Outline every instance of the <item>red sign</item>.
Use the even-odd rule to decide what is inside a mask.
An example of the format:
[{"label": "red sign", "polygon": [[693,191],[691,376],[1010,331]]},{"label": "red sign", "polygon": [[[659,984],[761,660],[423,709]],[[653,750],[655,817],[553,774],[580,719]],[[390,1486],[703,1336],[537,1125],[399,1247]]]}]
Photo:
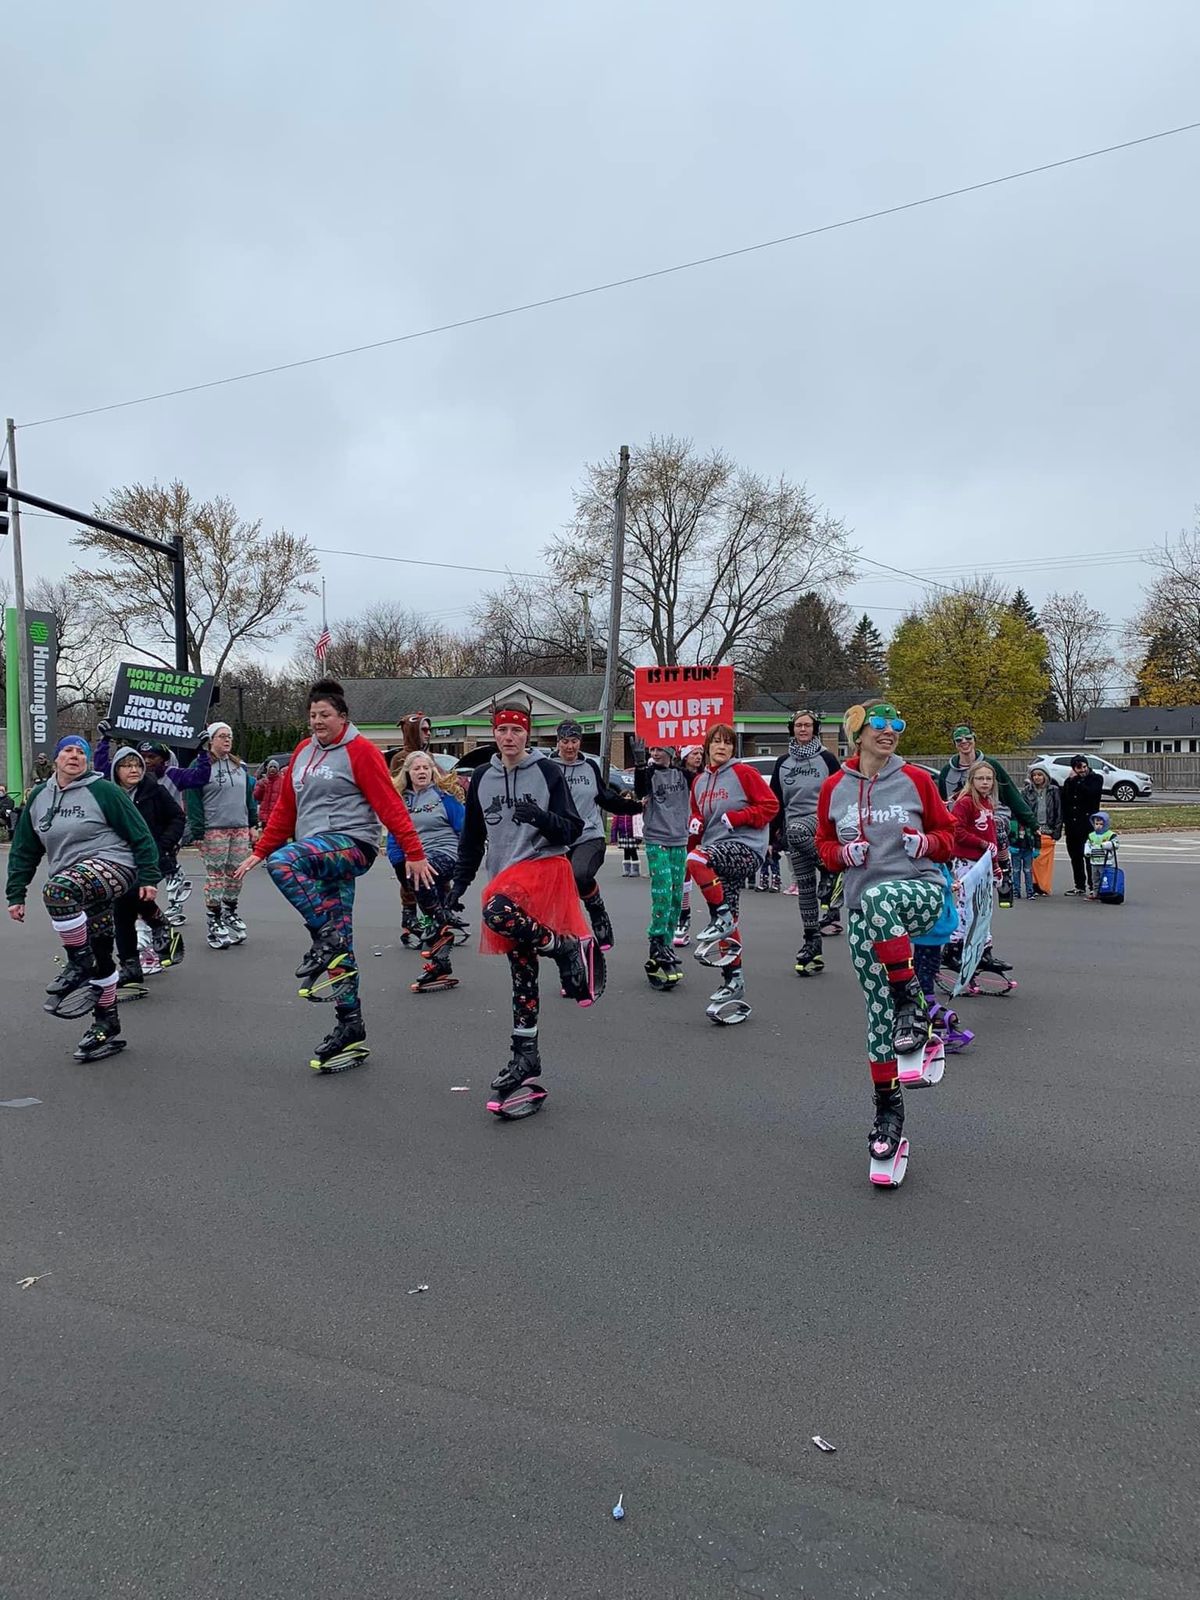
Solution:
[{"label": "red sign", "polygon": [[650,745],[678,746],[701,742],[709,727],[715,723],[734,724],[734,670],[732,666],[662,667],[636,667],[634,675],[634,719],[636,736]]}]

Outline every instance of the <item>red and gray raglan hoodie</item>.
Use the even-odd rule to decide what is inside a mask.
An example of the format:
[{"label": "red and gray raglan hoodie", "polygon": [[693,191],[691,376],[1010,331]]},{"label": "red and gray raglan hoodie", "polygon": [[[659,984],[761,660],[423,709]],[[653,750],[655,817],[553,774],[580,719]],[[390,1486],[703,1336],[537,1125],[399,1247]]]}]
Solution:
[{"label": "red and gray raglan hoodie", "polygon": [[[944,883],[938,863],[954,859],[954,822],[938,792],[934,775],[892,754],[876,777],[867,780],[860,771],[858,755],[852,757],[823,784],[818,801],[817,850],[823,866],[831,872],[844,871],[846,906],[859,911],[863,892],[873,884],[894,880],[926,880]],[[871,847],[864,867],[844,866],[839,854],[843,845],[862,837]],[[928,839],[928,854],[913,860],[904,849],[904,830],[924,833]]]},{"label": "red and gray raglan hoodie", "polygon": [[252,853],[263,859],[289,841],[329,833],[345,834],[374,856],[379,847],[379,822],[383,823],[399,843],[409,863],[425,860],[425,853],[406,806],[393,785],[381,751],[350,722],[337,743],[325,747],[310,736],[293,751],[274,809]]},{"label": "red and gray raglan hoodie", "polygon": [[701,823],[697,841],[703,846],[710,846],[723,839],[737,838],[763,859],[767,852],[769,827],[779,808],[779,801],[759,772],[748,764],[732,759],[716,768],[703,767],[693,780],[691,790],[691,817]]}]

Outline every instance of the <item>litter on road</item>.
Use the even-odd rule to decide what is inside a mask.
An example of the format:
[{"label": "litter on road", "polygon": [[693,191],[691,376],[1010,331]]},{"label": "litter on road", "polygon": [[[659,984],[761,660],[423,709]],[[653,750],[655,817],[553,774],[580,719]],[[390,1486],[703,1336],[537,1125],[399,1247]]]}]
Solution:
[{"label": "litter on road", "polygon": [[43,1273],[26,1277],[18,1281],[18,1287],[24,1290],[29,1289],[44,1278],[53,1274],[48,1273]]},{"label": "litter on road", "polygon": [[828,1442],[818,1435],[812,1436],[812,1442],[820,1451],[828,1453],[836,1453],[837,1447]]}]

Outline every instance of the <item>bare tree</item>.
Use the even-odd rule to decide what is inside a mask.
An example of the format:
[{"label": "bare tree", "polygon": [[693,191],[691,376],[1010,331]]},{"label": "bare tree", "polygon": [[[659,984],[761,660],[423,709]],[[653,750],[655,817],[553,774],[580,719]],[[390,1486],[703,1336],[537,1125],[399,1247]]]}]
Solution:
[{"label": "bare tree", "polygon": [[222,677],[220,709],[225,719],[252,728],[284,727],[305,721],[307,688],[313,674],[297,675],[290,667],[274,668],[252,658],[240,657],[228,661]]},{"label": "bare tree", "polygon": [[[806,489],[781,478],[772,482],[739,468],[719,450],[700,456],[688,440],[654,437],[633,455],[628,490],[624,580],[623,645],[635,660],[649,653],[659,665],[698,661],[736,661],[754,647],[757,636],[806,591],[831,592],[850,578],[852,553],[844,525],[819,508]],[[548,548],[547,557],[568,591],[585,584],[603,592],[611,542],[612,506],[619,461],[615,456],[586,468],[585,483],[577,493],[574,525]]]},{"label": "bare tree", "polygon": [[58,707],[61,712],[78,711],[86,718],[101,711],[108,703],[116,662],[116,653],[105,637],[104,618],[100,615],[88,591],[69,576],[57,579],[38,579],[31,586],[27,597],[29,608],[53,615],[56,621],[58,640],[57,662]]},{"label": "bare tree", "polygon": [[[110,520],[158,539],[184,538],[188,604],[187,640],[190,669],[219,674],[235,650],[270,643],[287,633],[304,612],[303,597],[317,593],[310,579],[319,566],[307,540],[281,530],[264,534],[261,521],[243,522],[229,500],[196,501],[181,482],[166,487],[135,484],[115,490],[97,512]],[[72,542],[105,558],[106,566],[78,569],[74,576],[94,597],[110,642],[129,647],[169,665],[174,661],[165,648],[173,638],[172,563],[164,557],[104,533],[82,527]]]},{"label": "bare tree", "polygon": [[1140,663],[1139,688],[1148,701],[1157,705],[1193,704],[1200,695],[1200,508],[1197,508],[1197,522],[1192,532],[1182,531],[1175,542],[1168,541],[1146,559],[1157,575],[1146,591],[1144,604],[1127,629],[1126,642]]},{"label": "bare tree", "polygon": [[[418,612],[392,602],[379,602],[354,616],[335,621],[330,628],[332,639],[326,655],[325,670],[333,676],[375,678],[464,676],[480,671],[481,647],[478,640],[463,638]],[[314,669],[315,632],[311,630],[293,657],[292,670],[299,677],[310,678]]]},{"label": "bare tree", "polygon": [[[530,586],[514,579],[502,590],[487,594],[473,613],[474,635],[480,651],[479,673],[502,675],[545,674],[581,674],[586,671],[587,647],[582,606],[570,588],[548,585]],[[607,641],[599,637],[593,640],[595,658],[602,660]]]},{"label": "bare tree", "polygon": [[1084,595],[1077,591],[1070,594],[1051,594],[1040,611],[1040,631],[1045,640],[1050,692],[1068,722],[1080,720],[1103,701],[1119,668],[1119,662],[1112,652],[1110,625],[1104,614],[1089,605]]}]

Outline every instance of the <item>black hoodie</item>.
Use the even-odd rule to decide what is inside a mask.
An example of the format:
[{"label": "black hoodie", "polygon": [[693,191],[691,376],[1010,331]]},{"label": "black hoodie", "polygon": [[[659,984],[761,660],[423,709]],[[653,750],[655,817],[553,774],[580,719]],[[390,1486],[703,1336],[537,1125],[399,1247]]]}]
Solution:
[{"label": "black hoodie", "polygon": [[[183,836],[185,821],[184,812],[165,786],[156,778],[145,771],[145,764],[138,752],[126,747],[118,751],[112,767],[114,775],[118,764],[133,756],[141,762],[143,773],[135,789],[125,791],[148,826],[159,853],[161,867],[165,863],[174,864],[174,859]],[[170,875],[164,868],[164,876]]]}]

